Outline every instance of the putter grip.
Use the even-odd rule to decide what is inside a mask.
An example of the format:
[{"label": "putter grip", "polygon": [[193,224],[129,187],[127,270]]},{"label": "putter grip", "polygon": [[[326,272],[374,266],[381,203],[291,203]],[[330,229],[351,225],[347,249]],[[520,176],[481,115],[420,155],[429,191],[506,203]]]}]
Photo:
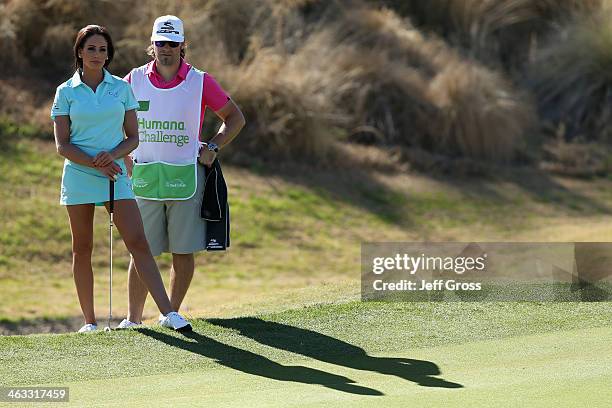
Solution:
[{"label": "putter grip", "polygon": [[110,213],[113,213],[114,211],[114,182],[115,181],[111,180],[109,182],[109,197],[110,197],[109,201]]}]

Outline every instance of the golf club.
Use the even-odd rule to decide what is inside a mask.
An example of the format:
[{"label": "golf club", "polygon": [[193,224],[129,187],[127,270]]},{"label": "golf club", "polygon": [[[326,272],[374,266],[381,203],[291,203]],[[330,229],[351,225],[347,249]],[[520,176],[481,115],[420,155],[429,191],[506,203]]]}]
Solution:
[{"label": "golf club", "polygon": [[112,293],[113,271],[113,236],[112,232],[113,228],[114,198],[114,180],[109,180],[109,242],[110,246],[109,269],[109,309],[108,324],[103,331],[111,331],[112,309]]}]

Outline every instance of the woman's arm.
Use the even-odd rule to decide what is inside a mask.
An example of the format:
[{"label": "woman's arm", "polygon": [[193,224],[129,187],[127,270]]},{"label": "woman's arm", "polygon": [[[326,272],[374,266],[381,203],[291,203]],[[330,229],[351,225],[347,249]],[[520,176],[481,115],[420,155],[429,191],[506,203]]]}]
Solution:
[{"label": "woman's arm", "polygon": [[126,137],[116,148],[111,151],[112,156],[116,159],[121,158],[127,155],[137,148],[139,144],[137,117],[136,110],[134,109],[125,112],[124,123],[123,125]]},{"label": "woman's arm", "polygon": [[80,149],[70,143],[70,121],[69,116],[57,116],[54,121],[54,133],[57,151],[59,155],[75,163],[90,167],[96,167],[93,163],[93,158],[88,155]]},{"label": "woman's arm", "polygon": [[126,135],[126,138],[113,149],[109,152],[100,152],[93,160],[93,164],[99,166],[104,166],[118,159],[123,158],[135,149],[136,149],[139,143],[138,134],[138,130],[136,110],[125,111],[123,127]]},{"label": "woman's arm", "polygon": [[[130,152],[134,150],[139,144],[138,133],[137,116],[136,111],[132,110],[127,112],[126,113],[126,117],[124,120],[124,128],[128,139],[131,138],[135,139],[135,145]],[[134,166],[134,162],[129,154],[124,155],[124,161],[128,175],[131,179],[132,175],[132,171]],[[128,113],[134,118],[127,119]]]},{"label": "woman's arm", "polygon": [[54,121],[54,133],[57,152],[63,157],[75,163],[90,167],[96,168],[103,174],[112,179],[117,174],[121,173],[121,169],[116,163],[112,162],[105,166],[99,166],[95,165],[93,158],[88,155],[77,147],[70,143],[70,121],[69,116],[57,116]]}]

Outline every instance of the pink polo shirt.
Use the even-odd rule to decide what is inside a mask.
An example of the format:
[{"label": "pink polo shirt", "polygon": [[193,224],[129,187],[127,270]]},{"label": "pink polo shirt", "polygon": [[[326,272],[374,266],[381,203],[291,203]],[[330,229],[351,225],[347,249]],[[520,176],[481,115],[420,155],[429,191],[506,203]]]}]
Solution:
[{"label": "pink polo shirt", "polygon": [[[212,111],[218,111],[230,100],[229,96],[221,87],[210,74],[205,73],[203,81],[203,90],[200,120],[200,129],[201,129],[207,105]],[[154,60],[146,65],[146,73],[153,86],[162,89],[167,89],[175,87],[184,81],[191,66],[191,65],[182,59],[178,71],[174,78],[167,82],[158,72]],[[124,78],[129,84],[131,81],[131,71]]]}]

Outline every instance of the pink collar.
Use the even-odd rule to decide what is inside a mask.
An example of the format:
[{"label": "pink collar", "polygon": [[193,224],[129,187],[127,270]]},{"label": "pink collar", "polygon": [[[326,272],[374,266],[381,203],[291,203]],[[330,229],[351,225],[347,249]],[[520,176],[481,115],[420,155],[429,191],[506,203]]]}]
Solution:
[{"label": "pink collar", "polygon": [[181,81],[185,79],[188,73],[192,66],[181,58],[181,62],[178,70],[175,77],[169,81],[165,81],[161,75],[158,71],[154,60],[147,64],[147,66],[145,74],[148,76],[152,75],[157,77],[164,82],[171,82],[177,79],[177,76]]}]

